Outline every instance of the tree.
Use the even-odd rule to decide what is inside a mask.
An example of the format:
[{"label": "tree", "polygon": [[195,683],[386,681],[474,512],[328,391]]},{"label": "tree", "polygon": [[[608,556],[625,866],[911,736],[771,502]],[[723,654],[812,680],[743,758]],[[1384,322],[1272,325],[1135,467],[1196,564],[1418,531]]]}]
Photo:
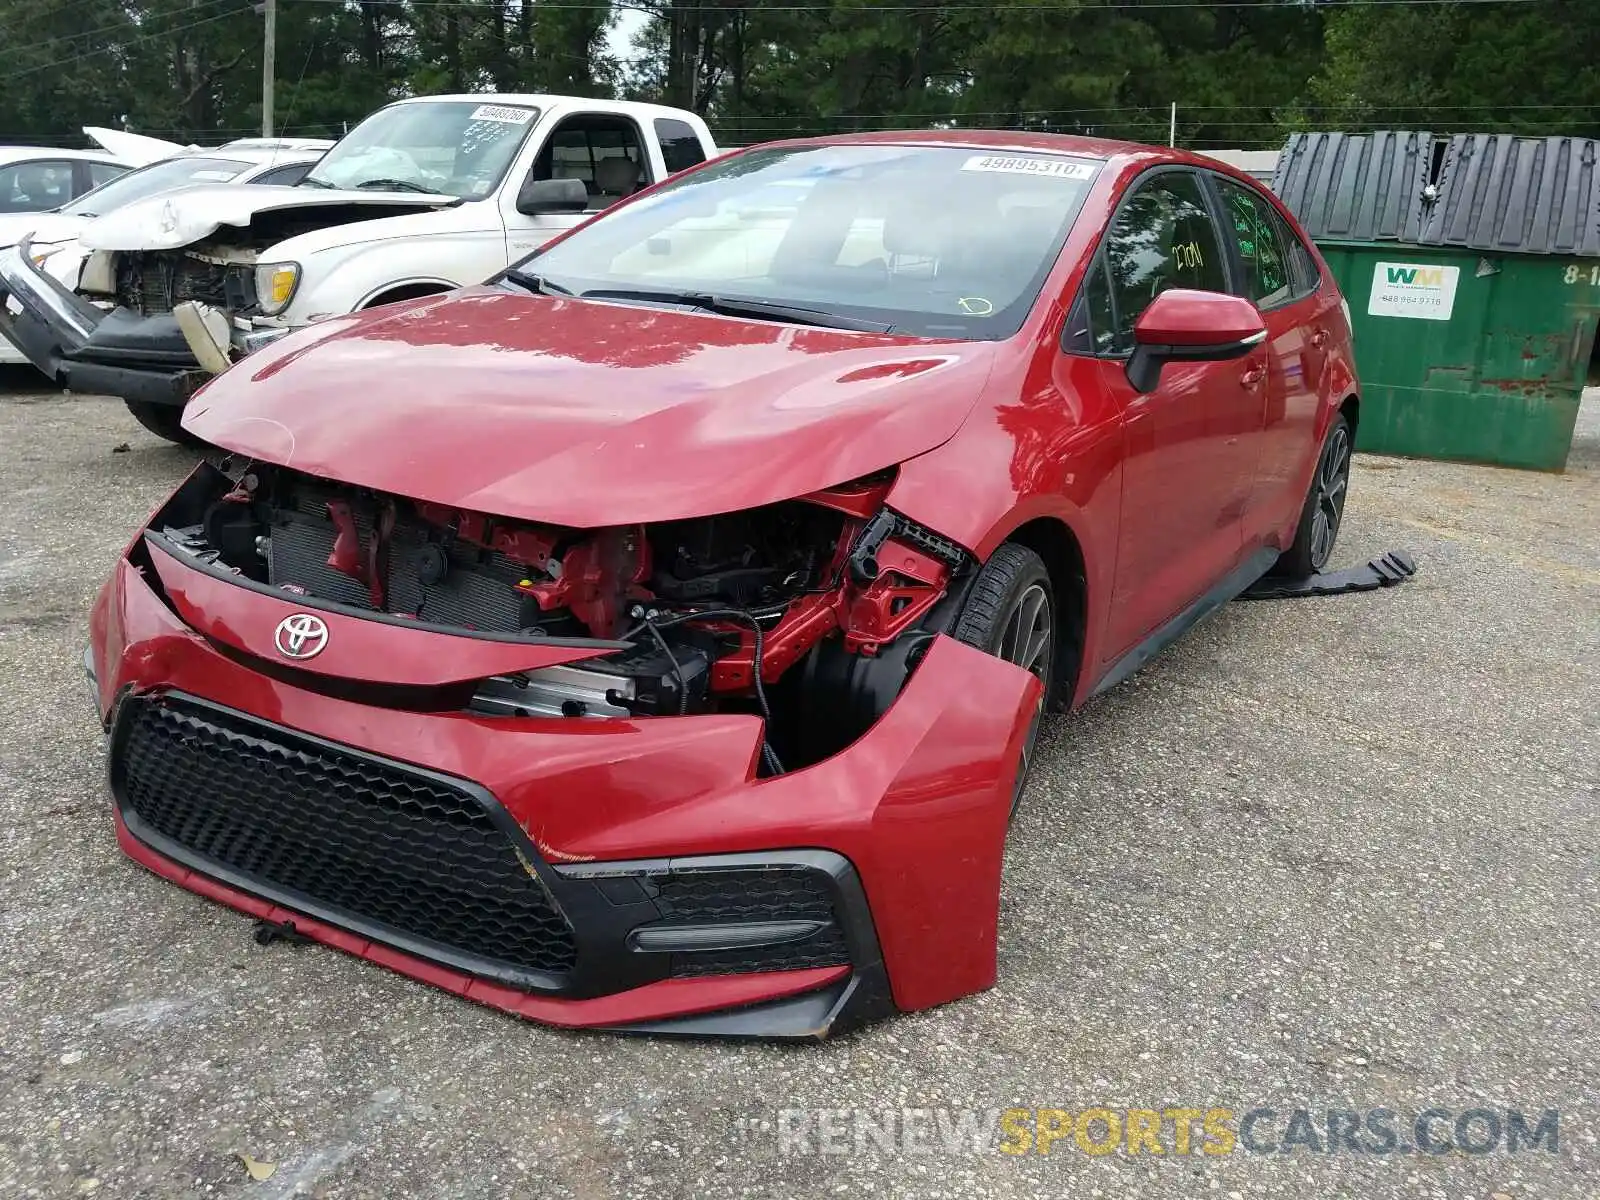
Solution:
[{"label": "tree", "polygon": [[1337,11],[1328,17],[1325,60],[1310,87],[1311,99],[1322,108],[1316,119],[1325,127],[1426,128],[1441,132],[1502,132],[1593,136],[1600,113],[1600,27],[1592,0],[1542,0],[1515,7],[1466,3],[1411,7],[1359,5]]}]

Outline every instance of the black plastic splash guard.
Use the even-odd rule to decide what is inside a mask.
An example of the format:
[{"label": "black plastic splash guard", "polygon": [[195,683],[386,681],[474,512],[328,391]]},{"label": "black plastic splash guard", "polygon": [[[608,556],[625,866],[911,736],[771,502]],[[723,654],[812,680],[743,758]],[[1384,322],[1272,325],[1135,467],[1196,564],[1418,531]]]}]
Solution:
[{"label": "black plastic splash guard", "polygon": [[1335,595],[1390,587],[1404,582],[1416,573],[1416,563],[1405,551],[1391,550],[1361,566],[1329,573],[1319,573],[1300,579],[1263,576],[1235,598],[1241,600],[1277,599]]}]

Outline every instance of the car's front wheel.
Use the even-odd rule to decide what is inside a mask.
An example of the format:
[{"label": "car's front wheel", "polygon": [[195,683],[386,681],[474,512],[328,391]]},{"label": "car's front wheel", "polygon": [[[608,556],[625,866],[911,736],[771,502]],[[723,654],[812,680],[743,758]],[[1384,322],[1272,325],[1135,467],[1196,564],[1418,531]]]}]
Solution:
[{"label": "car's front wheel", "polygon": [[1028,777],[1053,676],[1057,630],[1054,598],[1048,571],[1038,554],[1023,545],[1008,543],[997,549],[980,571],[954,629],[955,638],[1023,668],[1038,677],[1044,685],[1024,743],[1013,794],[1011,812],[1015,812]]},{"label": "car's front wheel", "polygon": [[180,426],[184,410],[183,406],[131,400],[124,400],[128,410],[145,429],[170,442],[189,447],[196,447],[203,444]]},{"label": "car's front wheel", "polygon": [[1348,420],[1341,414],[1335,417],[1326,435],[1291,548],[1281,554],[1273,573],[1294,578],[1304,578],[1322,571],[1331,556],[1341,524],[1349,482],[1352,453],[1352,435]]}]

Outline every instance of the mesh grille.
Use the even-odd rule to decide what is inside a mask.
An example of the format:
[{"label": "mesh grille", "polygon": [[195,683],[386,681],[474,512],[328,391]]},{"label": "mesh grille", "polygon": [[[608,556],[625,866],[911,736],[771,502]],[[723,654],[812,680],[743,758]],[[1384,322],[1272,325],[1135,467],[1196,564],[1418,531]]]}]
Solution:
[{"label": "mesh grille", "polygon": [[287,731],[175,696],[156,700],[131,698],[114,768],[121,803],[146,827],[189,851],[203,872],[205,862],[226,868],[290,907],[302,896],[337,924],[341,913],[368,929],[384,929],[440,947],[492,970],[565,974],[576,963],[573,936],[567,922],[519,860],[516,850],[475,795],[441,780],[296,737]]},{"label": "mesh grille", "polygon": [[831,887],[822,872],[804,867],[776,867],[765,869],[714,870],[676,873],[653,881],[658,889],[656,904],[664,919],[661,924],[716,924],[767,921],[817,920],[827,923],[820,931],[801,941],[772,946],[673,954],[671,972],[675,977],[795,969],[849,964],[850,956],[842,928],[836,918]]}]

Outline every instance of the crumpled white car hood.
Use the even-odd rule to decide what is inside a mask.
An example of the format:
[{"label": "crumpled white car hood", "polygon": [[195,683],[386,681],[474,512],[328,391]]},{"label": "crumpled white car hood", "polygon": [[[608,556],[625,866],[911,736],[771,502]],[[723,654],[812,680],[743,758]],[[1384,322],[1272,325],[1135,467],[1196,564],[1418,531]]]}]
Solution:
[{"label": "crumpled white car hood", "polygon": [[390,210],[373,216],[393,214],[402,207],[422,211],[457,203],[457,197],[397,191],[347,190],[231,184],[217,185],[149,197],[126,205],[88,225],[78,236],[88,249],[116,251],[177,249],[202,240],[222,226],[246,227],[255,215],[273,210],[357,205]]}]

